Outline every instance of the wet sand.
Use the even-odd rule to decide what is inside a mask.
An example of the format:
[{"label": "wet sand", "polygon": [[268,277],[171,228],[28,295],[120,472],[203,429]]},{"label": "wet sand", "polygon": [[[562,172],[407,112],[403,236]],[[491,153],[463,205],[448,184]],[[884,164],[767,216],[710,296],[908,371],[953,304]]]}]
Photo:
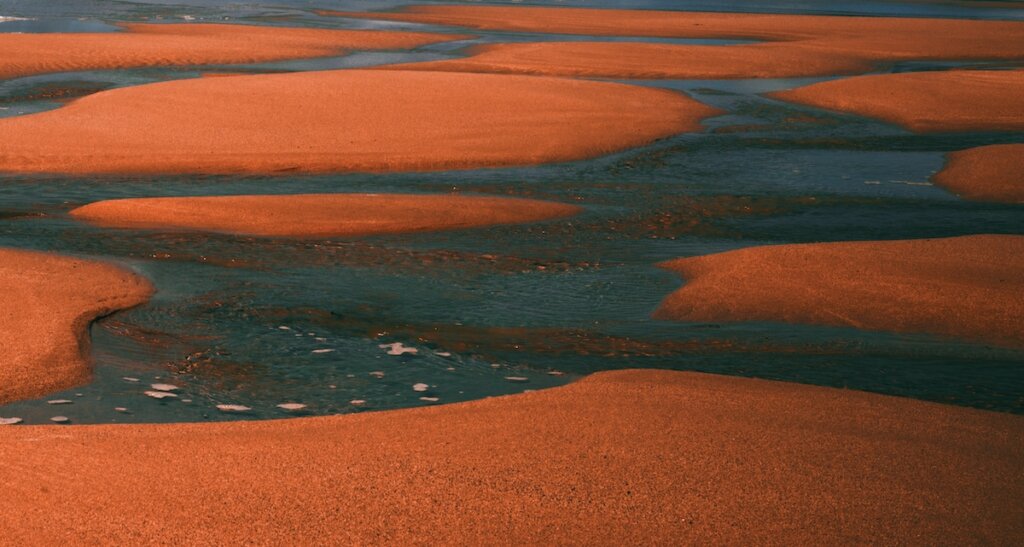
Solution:
[{"label": "wet sand", "polygon": [[87,96],[57,110],[0,120],[0,171],[19,172],[107,173],[250,173],[419,171],[525,165],[589,158],[641,145],[682,132],[701,130],[700,120],[720,112],[672,91],[609,83],[520,76],[362,70],[331,71],[189,79],[111,90]]},{"label": "wet sand", "polygon": [[342,55],[347,50],[408,49],[428,44],[465,38],[460,35],[379,31],[314,29],[222,24],[123,24],[125,32],[103,33],[0,33],[0,78],[12,78],[42,73],[102,69],[121,69],[134,67],[263,62],[299,58]]},{"label": "wet sand", "polygon": [[1024,131],[1024,70],[985,71],[981,70],[951,70],[862,76],[824,82],[791,90],[769,94],[774,98],[826,109],[842,111],[875,118],[900,125],[916,132],[942,132],[998,130]]},{"label": "wet sand", "polygon": [[122,228],[176,228],[264,236],[310,237],[315,236],[353,236],[455,229],[535,221],[574,215],[582,209],[577,206],[547,201],[494,197],[449,195],[378,194],[303,194],[297,195],[266,195],[125,199],[96,202],[70,211],[73,217],[101,225]]},{"label": "wet sand", "polygon": [[569,386],[527,394],[429,408],[281,421],[128,426],[8,427],[0,429],[0,479],[9,493],[0,499],[0,525],[11,542],[322,543],[401,543],[480,544],[500,539],[509,543],[866,543],[1019,543],[1024,540],[1024,480],[1024,418],[858,392],[747,379],[665,371],[619,371],[595,374]]},{"label": "wet sand", "polygon": [[1024,203],[1024,144],[1006,144],[980,147],[949,153],[945,167],[932,178],[935,183],[969,200],[1014,203]]},{"label": "wet sand", "polygon": [[684,286],[666,298],[656,313],[656,318],[687,321],[768,321],[817,324],[907,333],[924,333],[961,338],[1010,347],[1024,347],[1021,323],[1024,317],[1024,254],[1024,235],[978,235],[940,239],[853,242],[765,246],[670,261],[662,265],[686,278]]},{"label": "wet sand", "polygon": [[856,17],[598,9],[470,6],[413,6],[397,12],[318,12],[325,15],[413,22],[493,30],[617,36],[745,39],[762,40],[766,43],[726,46],[652,44],[616,42],[517,43],[478,47],[470,58],[426,63],[424,70],[438,70],[604,77],[657,78],[715,78],[790,77],[865,72],[882,63],[907,60],[1024,59],[1024,22],[912,18]]},{"label": "wet sand", "polygon": [[117,310],[131,307],[146,301],[154,289],[146,280],[125,270],[108,264],[43,253],[0,248],[0,293],[4,296],[0,319],[0,403],[39,396],[83,383],[90,377],[87,325],[94,319]]}]

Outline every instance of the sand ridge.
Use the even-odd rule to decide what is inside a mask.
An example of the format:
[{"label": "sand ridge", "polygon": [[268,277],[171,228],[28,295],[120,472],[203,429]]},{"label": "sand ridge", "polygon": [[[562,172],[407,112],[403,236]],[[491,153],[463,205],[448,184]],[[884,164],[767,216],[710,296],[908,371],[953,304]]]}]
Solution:
[{"label": "sand ridge", "polygon": [[524,165],[589,158],[641,145],[682,132],[701,130],[700,120],[720,112],[676,92],[612,83],[520,76],[363,70],[324,71],[180,80],[98,92],[51,111],[0,120],[0,171],[86,173],[250,173],[422,171]]},{"label": "sand ridge", "polygon": [[100,33],[0,33],[0,78],[12,78],[42,73],[155,66],[170,66],[261,62],[300,58],[343,55],[349,49],[407,49],[438,42],[465,39],[464,35],[407,32],[317,29],[225,24],[155,24],[123,23],[124,32]]},{"label": "sand ridge", "polygon": [[818,83],[768,95],[778,99],[826,109],[842,111],[880,119],[900,125],[916,132],[936,132],[1006,130],[1019,131],[1024,129],[1024,70],[949,70],[860,76]]},{"label": "sand ridge", "polygon": [[[414,6],[392,12],[317,12],[323,15],[389,20],[493,30],[640,37],[754,39],[763,43],[724,46],[706,45],[650,44],[631,42],[556,42],[499,44],[475,47],[469,58],[424,63],[423,70],[441,70],[600,77],[659,78],[774,78],[867,72],[881,63],[912,60],[1024,59],[1024,22],[912,18],[829,16],[537,7],[456,6]],[[411,65],[398,65],[407,70]]]},{"label": "sand ridge", "polygon": [[85,382],[90,377],[87,328],[91,321],[100,316],[137,305],[147,300],[153,291],[152,286],[143,278],[114,265],[44,253],[0,248],[0,294],[4,295],[0,320],[0,403],[38,396]]},{"label": "sand ridge", "polygon": [[291,194],[157,198],[135,198],[95,202],[72,210],[70,216],[105,226],[132,228],[179,228],[263,236],[309,237],[324,236],[354,236],[456,229],[535,221],[574,215],[582,209],[577,206],[548,201],[481,196],[402,194]]},{"label": "sand ridge", "polygon": [[947,155],[947,162],[943,169],[933,176],[932,180],[937,184],[948,189],[968,200],[989,201],[1024,204],[1024,144],[1002,144],[978,147],[954,152]]},{"label": "sand ridge", "polygon": [[852,391],[693,373],[635,370],[598,373],[566,387],[437,407],[280,421],[122,426],[20,426],[0,428],[0,481],[10,494],[0,498],[0,525],[9,541],[173,543],[481,544],[499,538],[508,543],[806,544],[863,543],[1020,543],[1024,538],[1024,510],[1018,502],[1024,494],[1024,421],[1022,417]]},{"label": "sand ridge", "polygon": [[670,261],[661,265],[682,275],[686,284],[666,298],[656,312],[655,318],[688,321],[771,321],[852,327],[857,329],[930,334],[960,338],[1010,347],[1024,347],[1024,335],[1020,329],[1024,316],[1024,257],[1024,235],[976,235],[938,239],[846,242],[763,246]]}]

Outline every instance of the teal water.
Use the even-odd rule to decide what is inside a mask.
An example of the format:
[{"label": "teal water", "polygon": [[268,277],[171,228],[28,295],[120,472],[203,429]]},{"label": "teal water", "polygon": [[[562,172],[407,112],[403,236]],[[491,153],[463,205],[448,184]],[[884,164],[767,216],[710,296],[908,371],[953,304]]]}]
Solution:
[{"label": "teal water", "polygon": [[[941,237],[979,233],[1024,233],[1021,207],[967,202],[927,182],[947,151],[996,142],[1023,142],[1022,133],[914,134],[876,121],[777,102],[759,94],[814,82],[820,79],[628,82],[674,89],[729,112],[707,122],[708,131],[666,139],[648,146],[593,160],[524,168],[431,173],[281,177],[86,177],[0,175],[0,246],[49,250],[119,262],[151,278],[160,291],[149,304],[102,319],[91,328],[97,377],[91,384],[36,400],[0,406],[0,414],[39,424],[60,413],[79,423],[192,421],[272,418],[293,415],[274,406],[288,401],[308,404],[305,414],[332,414],[454,402],[559,385],[598,370],[643,367],[704,371],[850,388],[1024,414],[1024,352],[932,337],[765,323],[723,324],[654,321],[649,314],[682,280],[654,266],[659,261],[750,246],[794,242]],[[88,202],[119,197],[320,192],[445,192],[453,191],[553,199],[583,205],[587,211],[572,219],[444,233],[302,241],[179,232],[100,229],[70,220],[66,211]],[[0,15],[36,18],[22,25],[84,19],[100,26],[127,20],[179,20],[184,17],[342,28],[375,23],[313,16],[304,2],[277,2],[272,6],[218,2],[15,2]],[[57,100],[111,88],[193,76],[217,66],[63,73],[0,81],[0,117],[60,107]],[[230,67],[253,72],[343,68],[457,56],[469,42],[429,46],[410,52],[358,52],[348,57]],[[830,2],[828,11],[898,15],[1001,17],[1000,10],[922,3]],[[177,400],[155,401],[141,393],[154,381],[180,385]],[[565,37],[475,32],[478,42]],[[939,70],[978,63],[905,63],[886,70]],[[822,11],[822,3],[794,2],[776,5],[776,11]],[[643,7],[710,8],[701,2],[647,2]],[[418,350],[415,355],[389,356],[381,345],[396,343]],[[769,10],[767,3],[733,2],[719,9]],[[216,411],[216,404],[242,404],[253,410],[236,415]],[[45,401],[65,398],[75,403],[55,408]],[[368,2],[343,2],[340,8],[367,8]]]}]

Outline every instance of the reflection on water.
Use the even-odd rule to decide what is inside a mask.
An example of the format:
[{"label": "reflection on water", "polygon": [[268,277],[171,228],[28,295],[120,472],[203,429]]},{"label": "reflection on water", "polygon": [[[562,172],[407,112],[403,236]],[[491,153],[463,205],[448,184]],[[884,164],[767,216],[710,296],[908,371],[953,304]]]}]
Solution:
[{"label": "reflection on water", "polygon": [[[915,135],[883,123],[774,101],[759,94],[823,79],[628,82],[676,89],[729,112],[707,122],[708,132],[665,139],[649,146],[587,161],[535,167],[462,172],[280,177],[88,177],[0,175],[0,245],[99,257],[134,268],[153,280],[159,291],[150,303],[99,321],[91,330],[97,377],[91,384],[40,399],[0,406],[0,413],[40,424],[56,413],[45,401],[64,397],[75,402],[59,411],[76,423],[280,418],[300,414],[322,415],[452,402],[555,386],[600,369],[657,367],[753,376],[851,388],[1024,413],[1023,352],[930,337],[775,324],[700,324],[653,321],[649,313],[682,281],[655,265],[667,259],[772,243],[935,237],[980,233],[1024,233],[1019,206],[965,202],[927,182],[947,151],[990,143],[1024,141],[1024,134]],[[287,240],[155,230],[107,230],[74,222],[66,211],[85,202],[122,197],[305,192],[453,192],[545,198],[582,205],[587,210],[577,217],[524,225],[355,239]],[[517,33],[478,33],[474,41],[428,46],[412,52],[358,52],[346,57],[242,66],[139,69],[36,76],[0,82],[0,115],[29,114],[102,89],[198,75],[217,70],[253,72],[353,67],[455,56],[468,44],[539,37]],[[389,24],[315,17],[300,2],[278,1],[274,7],[194,0],[169,2],[14,2],[2,13],[40,18],[31,25],[62,24],[55,16],[107,21],[194,18],[343,28]],[[651,2],[630,6],[717,9],[871,11],[875,13],[958,15],[969,9],[950,4],[759,2]],[[152,383],[174,383],[176,396],[158,400],[144,395]],[[216,410],[217,404],[240,404],[252,410],[231,415]],[[345,2],[357,8],[384,7],[378,2]],[[298,412],[277,407],[288,402],[308,405]],[[999,10],[979,8],[968,13],[995,17]],[[946,68],[906,64],[892,70]]]}]

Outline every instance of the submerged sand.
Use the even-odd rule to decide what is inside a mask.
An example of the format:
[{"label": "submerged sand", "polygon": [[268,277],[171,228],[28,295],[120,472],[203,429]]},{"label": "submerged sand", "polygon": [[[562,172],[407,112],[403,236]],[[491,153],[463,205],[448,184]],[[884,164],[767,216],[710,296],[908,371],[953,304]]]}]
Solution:
[{"label": "submerged sand", "polygon": [[488,544],[614,543],[647,544],[1021,543],[1024,533],[1024,418],[859,392],[665,370],[598,373],[569,386],[527,394],[429,408],[283,421],[128,426],[10,427],[0,429],[0,479],[8,495],[0,497],[0,527],[11,542],[359,544]]},{"label": "submerged sand", "polygon": [[[763,43],[724,46],[634,43],[630,42],[555,42],[497,44],[474,48],[469,58],[424,63],[416,69],[603,77],[656,78],[773,78],[865,72],[882,63],[911,60],[1024,59],[1024,22],[912,18],[861,17],[563,8],[475,6],[412,6],[396,12],[318,12],[323,15],[390,20],[485,29],[572,34],[686,38],[754,39]],[[398,65],[406,70],[416,65]]]},{"label": "submerged sand", "polygon": [[723,253],[673,260],[662,265],[686,278],[684,286],[666,298],[656,313],[656,318],[689,321],[773,321],[852,327],[856,329],[935,334],[1015,347],[1024,346],[1021,326],[1024,314],[1024,235],[978,235],[939,239],[804,244],[752,247]]},{"label": "submerged sand", "polygon": [[573,215],[582,209],[576,206],[547,201],[496,197],[449,195],[380,194],[302,194],[298,195],[260,195],[122,199],[97,202],[70,211],[73,217],[106,226],[129,228],[177,228],[265,236],[351,236],[455,229],[535,221]]},{"label": "submerged sand", "polygon": [[822,108],[847,112],[880,119],[903,126],[916,132],[1003,130],[1024,130],[1024,70],[951,70],[862,76],[825,82],[771,94],[775,98]]},{"label": "submerged sand", "polygon": [[945,167],[932,178],[935,183],[952,191],[964,198],[970,200],[1012,203],[1024,203],[1024,144],[1005,144],[980,147],[949,153]]},{"label": "submerged sand", "polygon": [[182,80],[118,89],[93,94],[57,110],[0,120],[0,171],[87,173],[249,173],[436,170],[523,165],[588,158],[636,146],[685,131],[701,130],[700,120],[720,112],[672,91],[600,82],[518,76],[361,70],[343,70]]},{"label": "submerged sand", "polygon": [[129,68],[133,67],[262,62],[298,58],[341,55],[347,50],[362,49],[406,49],[443,41],[462,39],[466,36],[428,33],[352,30],[337,30],[218,24],[123,24],[125,31],[110,33],[0,33],[0,78],[12,78],[34,74],[68,71]]},{"label": "submerged sand", "polygon": [[86,382],[90,376],[87,326],[97,317],[142,303],[149,297],[153,289],[145,279],[112,265],[43,253],[0,248],[0,293],[2,297],[0,326],[0,403],[39,396]]}]

